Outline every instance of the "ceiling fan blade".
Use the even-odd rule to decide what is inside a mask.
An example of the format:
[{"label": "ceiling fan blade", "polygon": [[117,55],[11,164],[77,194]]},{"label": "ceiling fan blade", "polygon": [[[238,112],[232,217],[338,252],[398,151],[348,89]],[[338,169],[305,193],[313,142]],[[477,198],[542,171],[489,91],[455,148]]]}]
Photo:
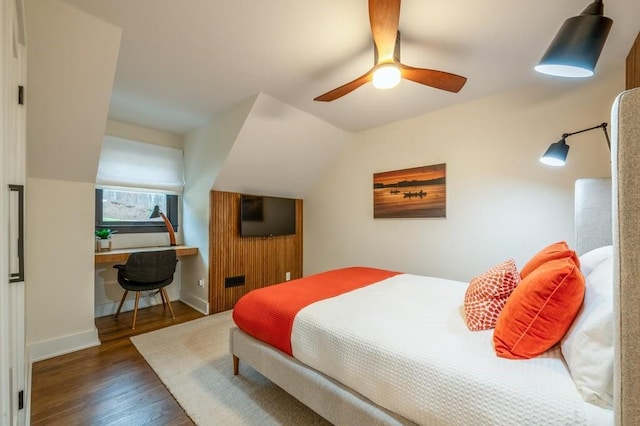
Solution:
[{"label": "ceiling fan blade", "polygon": [[400,0],[369,0],[369,15],[372,34],[377,51],[378,63],[383,62],[389,62],[393,61],[394,51],[398,29],[400,12]]},{"label": "ceiling fan blade", "polygon": [[466,82],[468,78],[454,74],[441,71],[411,67],[400,63],[402,77],[409,80],[436,88],[456,93],[460,91]]},{"label": "ceiling fan blade", "polygon": [[372,70],[369,70],[367,73],[350,82],[343,85],[313,99],[316,101],[329,102],[339,98],[349,93],[363,85],[371,81],[372,77]]}]

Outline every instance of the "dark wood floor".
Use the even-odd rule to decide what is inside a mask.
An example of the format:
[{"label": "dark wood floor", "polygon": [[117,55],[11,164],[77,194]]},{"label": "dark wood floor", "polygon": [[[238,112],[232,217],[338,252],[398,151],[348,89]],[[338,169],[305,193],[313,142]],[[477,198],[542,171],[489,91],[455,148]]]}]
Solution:
[{"label": "dark wood floor", "polygon": [[190,425],[194,424],[177,403],[130,341],[129,337],[198,318],[204,316],[181,302],[171,302],[177,319],[172,320],[168,314],[164,314],[162,305],[139,310],[135,330],[130,329],[132,312],[121,313],[117,321],[110,316],[95,319],[102,345],[35,363],[32,370],[31,425]]}]

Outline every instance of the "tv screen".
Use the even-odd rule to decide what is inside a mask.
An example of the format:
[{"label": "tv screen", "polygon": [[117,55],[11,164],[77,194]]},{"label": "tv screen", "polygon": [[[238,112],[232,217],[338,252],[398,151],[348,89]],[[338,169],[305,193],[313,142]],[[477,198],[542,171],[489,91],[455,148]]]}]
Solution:
[{"label": "tv screen", "polygon": [[241,195],[240,208],[241,215],[240,226],[240,235],[244,237],[264,237],[284,235],[291,235],[296,233],[296,224],[295,199],[246,195]]}]

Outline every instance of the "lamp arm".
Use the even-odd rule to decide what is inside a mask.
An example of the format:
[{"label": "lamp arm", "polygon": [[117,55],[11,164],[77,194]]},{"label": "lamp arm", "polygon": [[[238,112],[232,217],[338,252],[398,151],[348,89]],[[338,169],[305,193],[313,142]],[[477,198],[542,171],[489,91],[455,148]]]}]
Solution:
[{"label": "lamp arm", "polygon": [[602,128],[605,135],[606,140],[609,150],[611,150],[611,146],[609,137],[608,133],[606,129],[607,128],[607,124],[606,122],[602,123],[602,124],[585,129],[574,132],[568,133],[566,133],[562,135],[562,139],[565,139],[566,137],[581,133],[599,128]]},{"label": "lamp arm", "polygon": [[164,213],[161,212],[159,213],[162,218],[163,219],[169,234],[170,242],[170,246],[177,246],[176,241],[174,229],[171,223],[167,217]]},{"label": "lamp arm", "polygon": [[603,123],[602,127],[605,135],[606,140],[609,150],[610,152],[611,150],[611,145],[609,136],[606,127],[607,129],[607,123]]}]

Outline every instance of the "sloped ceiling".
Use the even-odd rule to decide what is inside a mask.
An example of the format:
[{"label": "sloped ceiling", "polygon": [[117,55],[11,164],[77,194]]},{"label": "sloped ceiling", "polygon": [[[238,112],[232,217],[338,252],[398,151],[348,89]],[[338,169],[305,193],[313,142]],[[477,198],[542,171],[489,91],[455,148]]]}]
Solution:
[{"label": "sloped ceiling", "polygon": [[257,97],[220,172],[215,181],[214,189],[218,190],[263,195],[303,198],[320,177],[336,154],[343,148],[351,133],[340,129],[314,116],[283,103],[267,95],[261,93]]},{"label": "sloped ceiling", "polygon": [[116,27],[62,2],[51,0],[29,0],[26,4],[27,28],[27,80],[26,93],[27,115],[27,173],[29,177],[80,182],[95,182],[96,173],[106,122],[118,55],[122,30]]},{"label": "sloped ceiling", "polygon": [[[106,125],[110,98],[118,54],[121,30],[63,2],[56,0],[32,0],[28,2],[27,15],[29,32],[28,143],[28,176],[37,178],[83,182],[94,182]],[[226,158],[214,183],[214,188],[229,191],[302,198],[320,176],[351,134],[307,113],[260,92],[255,98]]]},{"label": "sloped ceiling", "polygon": [[[591,84],[589,78],[577,82],[537,74],[533,69],[565,19],[580,13],[592,0],[539,1],[535,0],[451,1],[402,0],[399,26],[402,36],[402,60],[408,65],[446,71],[469,77],[466,86],[457,94],[436,90],[406,80],[393,90],[379,90],[367,85],[332,103],[313,102],[313,98],[360,76],[373,65],[373,49],[367,0],[64,0],[124,30],[110,112],[110,118],[182,134],[203,126],[215,115],[258,93],[265,93],[348,131],[362,131],[515,88],[542,82],[559,87]],[[615,21],[596,70],[598,74],[624,60],[638,32],[640,19],[640,0],[606,0],[604,13]]]}]

